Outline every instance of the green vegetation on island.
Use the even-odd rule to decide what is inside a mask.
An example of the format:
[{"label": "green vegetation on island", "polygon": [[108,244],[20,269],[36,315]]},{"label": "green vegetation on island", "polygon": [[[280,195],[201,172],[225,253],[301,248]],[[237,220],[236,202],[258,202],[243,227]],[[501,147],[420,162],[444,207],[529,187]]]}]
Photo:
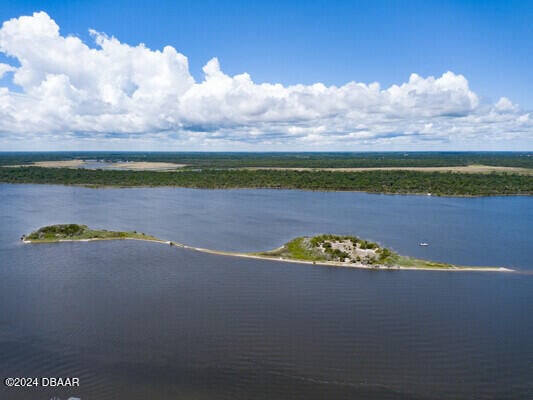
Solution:
[{"label": "green vegetation on island", "polygon": [[9,183],[59,184],[97,187],[113,186],[118,187],[133,187],[172,186],[176,187],[221,189],[236,188],[263,188],[335,191],[361,191],[373,193],[402,194],[427,194],[447,196],[529,195],[533,195],[533,176],[494,172],[489,174],[444,172],[427,172],[392,170],[359,171],[355,172],[316,170],[299,171],[291,170],[245,170],[223,169],[187,169],[169,172],[155,171],[95,170],[83,169],[29,167],[0,167],[0,182]]},{"label": "green vegetation on island", "polygon": [[425,268],[445,268],[450,269],[463,268],[449,264],[423,260],[399,255],[393,251],[378,244],[354,236],[326,234],[312,237],[300,237],[294,239],[277,249],[256,254],[261,256],[283,258],[303,261],[340,263],[363,267],[394,267]]},{"label": "green vegetation on island", "polygon": [[43,227],[21,238],[26,243],[48,243],[68,241],[117,240],[133,239],[157,242],[201,252],[226,256],[267,259],[279,261],[300,262],[333,266],[339,266],[359,268],[394,269],[430,269],[453,270],[506,271],[511,271],[505,268],[489,267],[466,267],[418,259],[399,255],[393,251],[373,242],[358,238],[354,236],[326,234],[312,237],[299,237],[290,241],[280,248],[270,251],[255,253],[238,253],[212,250],[193,247],[175,242],[162,240],[155,237],[134,231],[127,232],[89,229],[86,225],[72,224],[62,224]]},{"label": "green vegetation on island", "polygon": [[96,240],[138,239],[145,240],[160,241],[155,237],[134,231],[127,232],[119,231],[97,230],[89,229],[86,225],[72,224],[60,224],[43,227],[27,235],[22,237],[23,241],[35,243],[44,242]]}]

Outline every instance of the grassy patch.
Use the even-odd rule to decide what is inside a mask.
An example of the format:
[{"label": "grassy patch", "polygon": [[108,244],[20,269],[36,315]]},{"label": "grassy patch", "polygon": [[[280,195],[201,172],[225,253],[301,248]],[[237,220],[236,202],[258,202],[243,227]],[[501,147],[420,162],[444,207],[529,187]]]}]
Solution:
[{"label": "grassy patch", "polygon": [[274,250],[265,252],[257,253],[258,256],[278,257],[308,261],[326,261],[326,257],[315,249],[314,249],[310,242],[310,239],[305,237],[298,237],[285,244],[284,246]]},{"label": "grassy patch", "polygon": [[395,265],[402,267],[426,268],[455,268],[458,267],[452,264],[423,260],[415,258],[404,256],[398,256],[395,261]]},{"label": "grassy patch", "polygon": [[314,249],[313,249],[309,242],[308,238],[301,237],[295,239],[291,241],[286,244],[287,252],[289,253],[289,257],[302,260],[316,261],[326,259]]}]

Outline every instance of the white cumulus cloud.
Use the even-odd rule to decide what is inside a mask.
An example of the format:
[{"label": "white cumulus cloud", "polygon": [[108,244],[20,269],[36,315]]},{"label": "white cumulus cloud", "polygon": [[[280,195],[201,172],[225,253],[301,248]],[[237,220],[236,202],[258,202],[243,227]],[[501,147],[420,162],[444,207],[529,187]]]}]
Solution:
[{"label": "white cumulus cloud", "polygon": [[53,19],[43,11],[4,22],[0,31],[0,51],[17,62],[17,66],[0,62],[0,78],[11,77],[13,83],[0,88],[0,144],[12,141],[53,141],[136,140],[140,143],[173,141],[187,146],[218,145],[249,145],[318,149],[322,146],[341,149],[377,144],[458,143],[480,141],[531,140],[533,123],[529,115],[503,96],[496,104],[481,101],[471,89],[465,76],[446,71],[441,77],[422,77],[413,73],[405,83],[383,88],[377,83],[350,82],[342,86],[306,85],[257,84],[248,73],[231,76],[224,73],[217,58],[211,60],[203,67],[204,79],[196,82],[189,70],[187,57],[168,45],[161,50],[151,50],[142,44],[131,46],[105,34],[90,30],[94,43],[92,48],[75,36],[64,36]]}]

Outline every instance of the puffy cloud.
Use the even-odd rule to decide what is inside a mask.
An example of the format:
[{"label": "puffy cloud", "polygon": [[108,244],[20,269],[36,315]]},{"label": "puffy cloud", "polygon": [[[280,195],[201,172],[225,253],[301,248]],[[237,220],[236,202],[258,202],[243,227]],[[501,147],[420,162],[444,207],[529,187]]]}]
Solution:
[{"label": "puffy cloud", "polygon": [[136,138],[142,142],[172,140],[187,146],[210,145],[220,143],[251,144],[265,146],[299,145],[305,148],[327,145],[343,149],[360,145],[397,143],[402,144],[457,142],[468,140],[492,140],[530,137],[533,130],[531,118],[504,96],[495,104],[483,103],[471,89],[465,76],[447,72],[436,78],[412,74],[407,82],[384,89],[377,83],[369,84],[350,82],[342,86],[306,85],[256,84],[247,73],[229,76],[222,71],[218,59],[214,58],[203,67],[204,79],[198,82],[190,74],[186,57],[168,45],[161,51],[148,49],[145,45],[131,46],[105,34],[90,30],[96,46],[92,48],[74,36],[61,36],[58,25],[45,12],[39,12],[4,22],[0,31],[0,51],[18,61],[18,67],[0,63],[0,78],[7,72],[13,72],[12,81],[21,88],[21,92],[0,87],[0,135],[6,138],[30,140],[47,137],[63,140],[75,138],[79,140]]}]

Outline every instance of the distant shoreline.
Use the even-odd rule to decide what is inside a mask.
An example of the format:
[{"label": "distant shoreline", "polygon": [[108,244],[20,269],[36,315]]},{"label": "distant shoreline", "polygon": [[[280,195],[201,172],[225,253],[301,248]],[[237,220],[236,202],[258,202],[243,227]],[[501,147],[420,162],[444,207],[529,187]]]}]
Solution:
[{"label": "distant shoreline", "polygon": [[137,185],[133,186],[123,185],[78,184],[70,183],[51,183],[29,182],[4,182],[0,181],[0,185],[33,185],[56,186],[82,188],[95,190],[100,189],[104,190],[113,189],[179,189],[202,190],[208,190],[219,191],[232,190],[236,191],[241,190],[248,190],[295,191],[315,193],[359,193],[373,195],[400,196],[418,196],[444,198],[455,198],[466,199],[504,197],[532,197],[533,195],[528,193],[506,194],[480,194],[476,195],[470,194],[441,194],[417,192],[408,192],[404,193],[396,192],[377,192],[361,190],[350,190],[318,189],[292,188],[280,187],[281,188],[264,187],[197,187],[174,185],[159,186],[155,185]]},{"label": "distant shoreline", "polygon": [[242,169],[222,168],[200,169],[184,168],[172,171],[102,169],[87,169],[57,168],[30,166],[11,167],[2,166],[0,170],[0,182],[18,184],[53,184],[78,186],[91,188],[170,187],[177,187],[201,189],[274,189],[301,190],[323,192],[359,192],[385,194],[426,195],[448,197],[468,197],[526,195],[533,195],[533,175],[510,174],[506,172],[477,173],[421,171],[420,170],[388,169],[335,170],[329,169]]}]

